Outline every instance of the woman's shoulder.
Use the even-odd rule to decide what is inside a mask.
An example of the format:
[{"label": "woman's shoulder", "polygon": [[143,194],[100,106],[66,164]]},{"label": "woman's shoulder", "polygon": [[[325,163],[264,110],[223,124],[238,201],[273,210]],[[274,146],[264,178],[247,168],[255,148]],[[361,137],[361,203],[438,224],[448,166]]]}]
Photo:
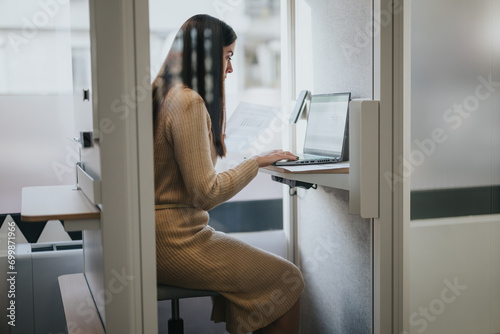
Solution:
[{"label": "woman's shoulder", "polygon": [[187,118],[192,119],[209,119],[208,111],[206,109],[204,101],[198,93],[189,87],[179,85],[172,88],[167,94],[163,108],[164,115],[172,121],[176,119],[179,121],[185,121]]},{"label": "woman's shoulder", "polygon": [[182,85],[178,85],[171,88],[166,97],[166,105],[177,105],[181,106],[188,107],[193,104],[204,103],[203,99],[197,92],[190,88],[186,86]]}]

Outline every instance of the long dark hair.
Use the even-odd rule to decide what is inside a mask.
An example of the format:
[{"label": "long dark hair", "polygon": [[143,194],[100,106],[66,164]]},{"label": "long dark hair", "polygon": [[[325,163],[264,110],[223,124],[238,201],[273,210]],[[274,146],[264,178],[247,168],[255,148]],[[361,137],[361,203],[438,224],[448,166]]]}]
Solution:
[{"label": "long dark hair", "polygon": [[225,102],[223,68],[223,47],[228,46],[235,42],[237,37],[233,29],[223,21],[208,15],[195,15],[186,21],[178,31],[172,46],[162,67],[152,86],[153,98],[153,117],[156,118],[161,109],[167,94],[174,85],[181,83],[197,92],[203,99],[210,116],[212,125],[212,136],[218,156],[223,157],[226,153],[226,148],[224,142],[225,112]]}]

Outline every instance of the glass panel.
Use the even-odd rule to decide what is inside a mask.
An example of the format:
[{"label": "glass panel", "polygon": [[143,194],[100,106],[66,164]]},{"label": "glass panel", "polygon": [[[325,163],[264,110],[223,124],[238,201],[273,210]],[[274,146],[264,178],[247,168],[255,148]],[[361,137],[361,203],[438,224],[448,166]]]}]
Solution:
[{"label": "glass panel", "polygon": [[411,172],[410,285],[410,333],[500,333],[500,203],[499,199],[500,179],[500,31],[500,2],[493,0],[421,0],[411,2],[411,85],[411,126],[412,145],[409,160],[404,162],[406,169]]},{"label": "glass panel", "polygon": [[[203,13],[217,17],[228,23],[235,31],[238,36],[235,53],[232,59],[233,73],[229,74],[225,82],[227,120],[231,117],[240,102],[245,102],[272,107],[277,116],[259,138],[243,151],[229,151],[225,159],[219,159],[216,169],[220,171],[233,167],[247,157],[256,153],[282,147],[281,138],[282,122],[278,115],[281,110],[281,87],[280,0],[240,1],[208,1],[195,0],[179,2],[150,0],[150,18],[151,76],[155,78],[169,50],[173,40],[181,25],[190,17],[196,14]],[[229,201],[211,212],[211,225],[224,232],[234,232],[276,229],[282,229],[282,185],[270,181],[269,175],[258,174],[256,178],[242,191]],[[277,216],[269,216],[268,212],[275,212]]]},{"label": "glass panel", "polygon": [[0,2],[0,68],[2,74],[0,80],[0,94],[19,95],[70,93],[72,88],[71,83],[71,50],[69,42],[69,1],[49,1],[45,3],[41,1],[28,0],[21,2]]},{"label": "glass panel", "polygon": [[75,182],[74,164],[79,158],[78,147],[74,140],[72,85],[69,1],[45,1],[28,0],[24,1],[0,1],[0,123],[2,127],[0,134],[0,173],[1,177],[0,198],[0,213],[19,213],[21,208],[21,188],[25,186],[70,184]]}]

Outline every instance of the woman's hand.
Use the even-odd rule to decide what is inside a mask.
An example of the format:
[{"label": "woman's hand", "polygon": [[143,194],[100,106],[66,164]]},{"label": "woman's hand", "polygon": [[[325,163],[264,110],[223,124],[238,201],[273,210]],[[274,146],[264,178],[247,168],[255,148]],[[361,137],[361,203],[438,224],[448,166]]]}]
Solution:
[{"label": "woman's hand", "polygon": [[288,151],[278,150],[275,150],[267,152],[254,156],[251,158],[254,159],[258,162],[260,168],[261,167],[265,167],[270,165],[278,161],[283,160],[297,160],[298,158],[296,155]]}]

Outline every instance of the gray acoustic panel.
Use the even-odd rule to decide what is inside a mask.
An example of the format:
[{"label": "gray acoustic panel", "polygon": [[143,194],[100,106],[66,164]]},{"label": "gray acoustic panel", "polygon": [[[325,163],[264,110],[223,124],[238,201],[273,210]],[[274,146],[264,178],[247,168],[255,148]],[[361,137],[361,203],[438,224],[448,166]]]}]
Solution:
[{"label": "gray acoustic panel", "polygon": [[[371,229],[371,221],[349,214],[348,191],[320,187],[316,190],[299,191],[299,237],[300,257],[306,285],[302,300],[302,332],[318,334],[371,333],[372,314]],[[302,8],[306,9],[296,14],[309,17],[297,21],[309,23],[310,27],[296,26],[298,31],[311,30],[311,41],[300,41],[305,44],[310,43],[311,48],[312,78],[312,89],[314,94],[341,92],[351,92],[353,98],[373,98],[373,85],[372,0],[300,0]],[[300,49],[306,46],[298,43],[296,48]]]},{"label": "gray acoustic panel", "polygon": [[306,283],[306,287],[302,299],[302,332],[320,334],[371,333],[372,311],[371,231],[371,221],[348,213],[348,191],[318,186],[317,190],[300,191],[299,195],[301,199],[299,209],[299,244],[301,269]]},{"label": "gray acoustic panel", "polygon": [[[310,7],[312,40],[312,57],[314,94],[341,92],[351,92],[353,98],[372,98],[372,77],[373,61],[371,29],[372,25],[372,0],[356,0],[352,1],[344,0],[325,1],[321,0],[305,0],[303,1]],[[300,48],[301,44],[296,46]]]}]

